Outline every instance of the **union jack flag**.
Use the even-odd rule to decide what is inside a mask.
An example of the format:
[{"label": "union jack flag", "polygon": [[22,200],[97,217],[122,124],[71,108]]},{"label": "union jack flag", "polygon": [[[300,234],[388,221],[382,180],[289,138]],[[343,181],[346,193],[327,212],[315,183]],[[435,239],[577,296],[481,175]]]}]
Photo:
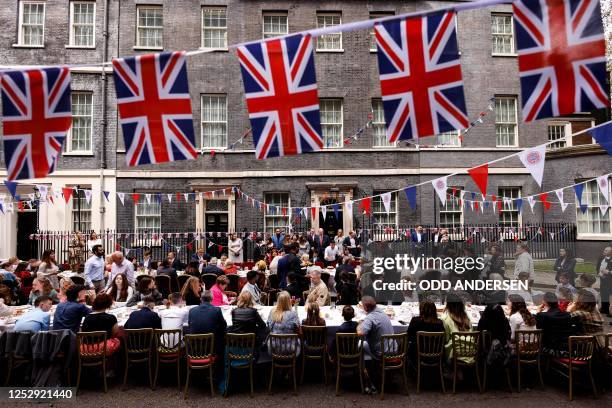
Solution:
[{"label": "union jack flag", "polygon": [[518,0],[513,3],[522,94],[522,107],[524,120],[528,122],[538,119],[594,110],[609,105],[605,84],[606,78],[604,35],[599,0]]},{"label": "union jack flag", "polygon": [[292,155],[321,150],[323,146],[323,141],[320,122],[319,105],[314,63],[312,40],[311,35],[297,35],[239,47],[237,53],[240,63],[250,121],[252,127],[257,159],[280,156]]},{"label": "union jack flag", "polygon": [[7,170],[9,180],[39,178],[45,177],[54,171],[55,164],[68,130],[71,125],[70,73],[68,68],[48,68],[35,70],[6,72],[0,77],[3,114],[3,125],[4,147]]},{"label": "union jack flag", "polygon": [[378,47],[377,51],[379,67],[384,114],[387,127],[387,138],[389,142],[433,135],[457,129],[467,128],[469,124],[467,116],[458,48],[457,43],[454,12],[448,11],[421,17],[395,19],[376,24],[374,28]]},{"label": "union jack flag", "polygon": [[114,76],[120,120],[127,152],[127,165],[133,166],[190,159],[195,159],[197,156],[193,126],[191,102],[189,92],[186,65],[186,56],[184,52],[150,54],[113,60]]}]

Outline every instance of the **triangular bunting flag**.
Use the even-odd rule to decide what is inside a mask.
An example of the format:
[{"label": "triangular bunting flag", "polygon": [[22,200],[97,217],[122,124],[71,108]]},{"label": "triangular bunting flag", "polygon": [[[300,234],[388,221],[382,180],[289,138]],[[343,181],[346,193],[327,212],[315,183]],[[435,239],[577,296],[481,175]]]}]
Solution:
[{"label": "triangular bunting flag", "polygon": [[172,201],[173,194],[169,193],[167,193],[168,202],[171,203]]},{"label": "triangular bunting flag", "polygon": [[87,204],[90,204],[91,202],[92,194],[92,190],[86,189],[84,192]]},{"label": "triangular bunting flag", "polygon": [[541,188],[545,161],[545,157],[547,144],[543,144],[523,151],[517,154],[519,158],[525,167],[531,174],[534,179],[538,184]]},{"label": "triangular bunting flag", "polygon": [[555,192],[559,201],[559,202],[562,206],[564,202],[564,190],[562,189],[556,189]]},{"label": "triangular bunting flag", "polygon": [[189,193],[183,193],[184,198],[185,202],[188,202],[189,198]]},{"label": "triangular bunting flag", "polygon": [[108,191],[103,191],[104,196],[106,200],[106,201],[110,202],[109,198],[110,192]]},{"label": "triangular bunting flag", "polygon": [[359,201],[359,210],[367,215],[371,215],[371,205],[372,199],[371,197],[367,197]]},{"label": "triangular bunting flag", "polygon": [[488,171],[488,164],[483,164],[483,165],[470,169],[468,169],[468,173],[471,177],[481,192],[485,197],[487,193]]},{"label": "triangular bunting flag", "polygon": [[147,194],[149,193],[145,194],[145,198],[148,205],[149,204],[150,206],[151,202],[151,194]]},{"label": "triangular bunting flag", "polygon": [[132,193],[134,194],[131,194],[132,199],[136,205],[137,204],[138,204],[140,198],[140,194],[136,193]]},{"label": "triangular bunting flag", "polygon": [[534,212],[534,208],[536,201],[534,197],[532,196],[527,196],[528,202],[531,208],[532,213]]},{"label": "triangular bunting flag", "polygon": [[569,203],[562,202],[560,203],[561,207],[563,213],[569,204]]},{"label": "triangular bunting flag", "polygon": [[322,206],[321,208],[321,212],[323,219],[324,223],[326,219],[327,210],[327,207],[326,206]]},{"label": "triangular bunting flag", "polygon": [[582,196],[584,187],[584,183],[582,183],[574,186],[575,193],[576,195],[580,210],[584,213],[585,213],[587,209],[587,204],[583,205],[582,202]]},{"label": "triangular bunting flag", "polygon": [[17,185],[18,185],[17,182],[10,181],[8,180],[4,180],[4,183],[6,187],[11,194],[11,195],[14,199],[16,195]]},{"label": "triangular bunting flag", "polygon": [[432,184],[439,198],[442,203],[442,205],[445,205],[446,201],[447,183],[447,176],[439,178],[438,178],[431,181]]},{"label": "triangular bunting flag", "polygon": [[336,220],[339,220],[340,217],[339,216],[340,205],[337,203],[336,203],[332,205]]},{"label": "triangular bunting flag", "polygon": [[123,205],[124,205],[125,193],[121,192],[117,192],[117,196],[118,196],[122,204]]},{"label": "triangular bunting flag", "polygon": [[62,188],[62,192],[64,197],[65,202],[68,203],[73,193],[73,188]]},{"label": "triangular bunting flag", "polygon": [[593,137],[596,141],[608,154],[608,155],[612,155],[612,121],[609,122],[589,131]]},{"label": "triangular bunting flag", "polygon": [[522,198],[518,198],[516,201],[516,204],[518,212],[521,213],[523,203],[523,199]]},{"label": "triangular bunting flag", "polygon": [[386,212],[388,215],[391,209],[391,194],[392,193],[388,192],[381,195],[381,199],[383,203]]},{"label": "triangular bunting flag", "polygon": [[317,207],[312,207],[310,208],[311,214],[311,219],[314,220],[316,219],[316,216],[318,212],[317,209]]},{"label": "triangular bunting flag", "polygon": [[416,207],[416,192],[417,194],[416,186],[410,186],[412,187],[405,188],[404,191],[409,204],[412,210],[415,211]]},{"label": "triangular bunting flag", "polygon": [[608,175],[604,175],[596,178],[599,189],[605,200],[609,203],[609,190]]},{"label": "triangular bunting flag", "polygon": [[602,216],[606,216],[605,215],[609,208],[609,205],[600,205],[599,208]]},{"label": "triangular bunting flag", "polygon": [[546,211],[550,210],[551,206],[551,204],[548,200],[548,193],[543,193],[539,195],[539,198],[542,203],[544,211],[546,212]]},{"label": "triangular bunting flag", "polygon": [[1,202],[0,205],[0,211],[3,215],[5,213],[4,210],[3,204]]},{"label": "triangular bunting flag", "polygon": [[348,200],[344,202],[345,209],[346,207],[347,214],[349,214],[352,219],[353,209],[353,201]]}]

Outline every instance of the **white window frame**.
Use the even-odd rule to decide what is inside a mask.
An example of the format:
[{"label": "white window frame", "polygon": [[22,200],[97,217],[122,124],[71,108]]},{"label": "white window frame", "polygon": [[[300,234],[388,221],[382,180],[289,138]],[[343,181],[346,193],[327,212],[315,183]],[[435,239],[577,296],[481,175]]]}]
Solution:
[{"label": "white window frame", "polygon": [[[341,31],[337,32],[326,34],[317,37],[316,42],[316,52],[329,52],[333,53],[344,52],[343,45],[343,36]],[[316,24],[317,28],[334,27],[342,24],[342,12],[316,12]],[[321,46],[323,43],[324,38],[329,36],[337,36],[339,39],[339,48],[322,48]],[[324,18],[327,17],[338,17],[340,22],[336,25],[331,25],[327,26],[326,24],[320,25],[319,20],[320,17]]]},{"label": "white window frame", "polygon": [[[286,234],[289,230],[291,218],[290,210],[288,208],[286,215],[283,215],[281,209],[277,209],[275,213],[271,213],[267,211],[264,211],[264,232],[268,232],[268,220],[281,220],[286,219],[285,226],[280,226],[274,222],[270,225],[271,229],[272,234],[276,228],[284,229]],[[287,195],[287,203],[286,207],[289,208],[291,207],[291,196],[290,192],[284,191],[268,191],[264,193],[264,201],[265,203],[279,207],[285,207],[281,198],[280,203],[281,205],[270,198],[273,195],[279,195],[279,197],[283,195]]]},{"label": "white window frame", "polygon": [[[90,128],[89,132],[90,144],[90,150],[77,150],[73,149],[72,144],[73,129],[72,126],[75,116],[73,112],[71,115],[71,119],[72,121],[70,129],[69,129],[65,146],[65,152],[69,154],[93,154],[93,138],[94,106],[94,93],[91,91],[87,91],[73,90],[71,93],[71,100],[73,96],[82,94],[91,96],[91,114],[89,115],[90,121]],[[84,117],[87,115],[78,115]],[[71,101],[71,107],[72,105],[72,99]]]},{"label": "white window frame", "polygon": [[[221,6],[202,6],[201,11],[201,49],[207,49],[222,51],[228,51],[228,24],[227,7]],[[205,19],[205,11],[221,11],[225,12],[225,17],[226,23],[225,27],[205,27],[204,23]],[[206,47],[204,42],[205,40],[205,31],[208,30],[223,32],[224,30],[225,38],[225,47]]]},{"label": "white window frame", "polygon": [[[154,5],[136,4],[136,45],[133,49],[152,50],[163,50],[164,23],[163,6],[161,5]],[[161,29],[162,46],[156,46],[142,45],[140,42],[140,28],[149,29]],[[140,12],[147,9],[155,9],[161,11],[162,21],[162,26],[140,26]]]},{"label": "white window frame", "polygon": [[[78,208],[76,205],[75,200],[80,200],[81,204],[81,224],[88,224],[90,228],[84,228],[79,232],[87,232],[92,230],[93,224],[93,193],[88,205],[87,202],[84,191],[80,191],[77,193],[73,192],[70,200],[71,208],[71,226],[70,224],[71,231],[76,232],[78,228],[76,228],[78,221]],[[86,186],[80,185],[80,190],[91,189],[91,186]],[[87,221],[83,221],[83,214],[90,219]],[[76,186],[72,186],[73,189]]]},{"label": "white window frame", "polygon": [[[506,228],[521,228],[523,223],[522,222],[522,211],[519,211],[517,203],[516,198],[522,198],[522,188],[519,186],[503,186],[498,188],[498,196],[502,203],[502,210],[498,212],[498,223],[502,226],[502,215],[505,213],[517,213],[517,225],[506,226]],[[505,203],[503,202],[503,198],[514,198],[510,203],[510,208],[507,208]],[[511,190],[516,190],[518,194],[516,197],[507,195],[506,192]]]},{"label": "white window frame", "polygon": [[[69,43],[68,48],[96,49],[96,40],[95,36],[96,26],[96,1],[70,1],[70,22],[69,39]],[[75,43],[74,28],[75,30],[74,15],[74,8],[75,4],[84,4],[93,5],[93,23],[91,24],[92,30],[92,45],[76,45]],[[87,26],[90,24],[79,24],[83,26]]]},{"label": "white window frame", "polygon": [[[374,11],[369,13],[369,20],[376,19],[386,17],[394,16],[396,12],[392,11]],[[372,54],[377,52],[377,43],[373,26],[369,31],[369,50]]]},{"label": "white window frame", "polygon": [[[221,149],[226,149],[228,142],[228,117],[227,94],[201,94],[200,102],[201,104],[201,146],[202,150]],[[204,122],[204,107],[205,109],[204,99],[208,97],[223,97],[225,100],[225,121],[208,121]],[[225,124],[225,141],[224,145],[213,146],[209,144],[210,145],[205,145],[204,132],[204,124],[206,123]]]},{"label": "white window frame", "polygon": [[[45,48],[45,31],[46,9],[46,1],[28,0],[20,0],[19,3],[18,28],[18,33],[17,43],[12,45],[15,47],[36,48]],[[31,4],[42,5],[43,10],[42,11],[42,44],[25,44],[23,40],[23,29],[24,5],[26,4]]]},{"label": "white window frame", "polygon": [[[518,98],[515,96],[495,96],[495,127],[496,137],[495,139],[496,143],[496,147],[500,147],[504,148],[509,147],[519,147],[518,134]],[[498,121],[497,112],[497,102],[504,100],[514,100],[514,110],[515,122],[508,122]],[[498,125],[506,126],[507,125],[514,125],[514,144],[500,144],[498,139],[497,130]]]},{"label": "white window frame", "polygon": [[[436,146],[446,148],[453,148],[462,147],[462,143],[460,137],[460,130],[452,130],[450,131],[441,133],[436,135]],[[457,142],[449,143],[442,143],[440,140],[441,137],[449,137],[449,140]]]},{"label": "white window frame", "polygon": [[[491,56],[517,56],[516,47],[516,41],[514,27],[514,17],[512,13],[492,12],[491,15]],[[493,49],[493,40],[497,36],[511,36],[511,52],[505,53],[495,52]],[[511,34],[503,33],[493,33],[493,17],[510,17]]]},{"label": "white window frame", "polygon": [[[160,233],[162,224],[162,203],[158,201],[154,193],[138,193],[141,197],[134,207],[134,232],[138,233],[139,232]],[[151,218],[155,217],[159,219],[159,228],[141,228],[138,223],[140,218],[147,218]],[[159,206],[159,212],[155,214],[146,214],[148,215],[138,213],[138,207],[149,206],[155,205]],[[151,204],[148,204],[145,198],[145,194],[151,194]]]},{"label": "white window frame", "polygon": [[322,111],[322,106],[327,102],[340,102],[340,122],[328,122],[323,123],[323,115],[321,115],[321,119],[322,135],[324,132],[323,130],[326,125],[332,126],[336,126],[340,125],[340,130],[339,134],[340,140],[339,139],[340,145],[328,146],[325,139],[325,135],[323,135],[324,149],[332,149],[343,148],[344,144],[344,140],[343,131],[344,130],[343,123],[344,118],[343,113],[343,98],[321,98],[319,101],[320,107],[320,111]]},{"label": "white window frame", "polygon": [[[462,228],[465,220],[464,215],[464,203],[459,204],[461,195],[460,191],[462,191],[463,187],[456,186],[454,187],[448,187],[446,193],[451,197],[447,197],[446,201],[444,205],[440,204],[438,208],[438,215],[437,213],[440,228],[444,228],[449,230],[449,236],[455,228]],[[448,225],[448,223],[442,221],[442,214],[456,214],[459,213],[459,224]],[[448,208],[451,203],[458,206],[460,208],[457,210]],[[455,188],[457,192],[457,196],[453,196],[452,193],[453,188]]]},{"label": "white window frame", "polygon": [[[382,194],[387,192],[385,191],[373,191],[372,205],[373,227],[383,230],[386,228],[390,227],[397,231],[399,228],[398,205],[398,192],[392,192],[391,195],[390,212],[389,210],[388,216],[394,218],[396,222],[387,222],[383,223],[379,222],[378,214],[381,214],[385,217],[387,217],[387,212],[386,212],[382,198]],[[378,209],[377,206],[381,206]],[[376,210],[380,209],[380,211]]]},{"label": "white window frame", "polygon": [[[577,239],[608,239],[612,237],[612,208],[609,209],[603,217],[601,214],[599,206],[601,204],[606,205],[608,204],[602,196],[596,179],[585,184],[582,197],[582,203],[587,205],[587,209],[584,214],[582,212],[576,198],[576,217]],[[608,232],[597,232],[585,231],[580,227],[585,223],[590,223],[594,220],[591,217],[592,212],[597,213],[601,224],[605,224],[606,220],[608,224]],[[608,202],[612,202],[612,190],[610,184],[612,180],[609,176],[608,179]],[[596,194],[599,200],[599,205],[591,204],[591,197]]]},{"label": "white window frame", "polygon": [[555,139],[556,143],[564,144],[562,146],[557,146],[553,147],[553,144],[547,144],[547,150],[554,150],[573,146],[572,145],[572,137],[566,137],[572,134],[571,122],[559,121],[552,121],[547,123],[547,140],[549,143],[554,141],[550,139],[550,135],[549,128],[552,127],[558,127],[563,126],[564,130],[564,138],[560,139]]},{"label": "white window frame", "polygon": [[[270,38],[279,37],[289,34],[289,25],[288,12],[276,11],[277,12],[262,11],[262,39]],[[279,32],[265,32],[265,17],[285,17],[287,30],[283,33]]]},{"label": "white window frame", "polygon": [[[372,133],[372,148],[389,148],[397,146],[397,142],[388,143],[387,136],[387,132],[386,123],[384,115],[384,108],[382,98],[371,98],[372,117],[372,121],[371,125]],[[376,136],[375,132],[380,130],[382,128],[383,143],[378,143],[382,140]],[[379,115],[377,115],[377,110],[375,104],[379,104],[381,111]],[[382,119],[382,121],[378,120],[377,122],[378,117]]]}]

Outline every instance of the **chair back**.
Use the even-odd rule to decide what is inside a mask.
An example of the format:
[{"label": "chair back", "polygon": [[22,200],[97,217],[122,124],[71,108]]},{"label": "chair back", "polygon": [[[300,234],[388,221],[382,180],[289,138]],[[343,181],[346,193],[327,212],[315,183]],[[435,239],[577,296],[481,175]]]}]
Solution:
[{"label": "chair back", "polygon": [[593,356],[595,344],[595,340],[594,336],[570,336],[568,344],[569,346],[569,352],[570,364],[574,362],[590,362]]},{"label": "chair back", "polygon": [[237,275],[225,275],[228,279],[229,282],[226,290],[238,293],[239,291],[239,281],[240,277]]},{"label": "chair back", "polygon": [[269,279],[269,282],[270,288],[275,289],[279,289],[279,276],[275,274],[271,274],[268,279]]},{"label": "chair back", "polygon": [[212,357],[214,353],[214,333],[209,333],[207,334],[187,334],[184,336],[186,351],[187,360],[205,360],[212,361]]},{"label": "chair back", "polygon": [[302,333],[302,337],[303,353],[308,354],[321,354],[326,350],[327,346],[327,326],[311,326],[303,325],[301,327]]},{"label": "chair back", "polygon": [[21,283],[22,281],[22,287],[31,287],[33,284],[33,280],[36,278],[33,276],[27,276],[23,278],[22,277]]},{"label": "chair back", "polygon": [[92,332],[77,332],[77,343],[79,355],[79,358],[85,360],[97,360],[105,357],[106,353],[106,345],[107,335],[106,331],[96,331]]},{"label": "chair back", "polygon": [[153,329],[149,328],[143,329],[124,329],[124,346],[126,355],[130,355],[135,356],[148,354],[151,350],[151,346],[153,342]]},{"label": "chair back", "polygon": [[430,359],[432,360],[442,358],[444,352],[445,336],[445,332],[431,332],[419,331],[417,334],[417,354],[419,358]]},{"label": "chair back", "polygon": [[541,351],[542,343],[542,330],[538,329],[534,330],[519,330],[515,332],[515,336],[516,352],[518,360],[528,360],[533,361],[537,359]]},{"label": "chair back", "polygon": [[85,279],[82,277],[78,276],[75,276],[71,277],[71,279],[74,283],[76,285],[84,285],[85,283]]},{"label": "chair back", "polygon": [[386,367],[402,367],[404,363],[407,352],[407,346],[408,340],[406,332],[398,334],[381,335],[381,360]]},{"label": "chair back", "polygon": [[143,274],[136,276],[137,285],[136,285],[138,288],[138,285],[142,279],[146,276],[150,276],[149,275]]},{"label": "chair back", "polygon": [[329,286],[331,274],[328,272],[323,271],[322,273],[321,271],[321,280],[326,284],[324,285]]},{"label": "chair back", "polygon": [[323,262],[319,261],[318,261],[314,263],[317,266],[322,267],[320,268],[325,268],[325,266]]},{"label": "chair back", "polygon": [[254,359],[255,343],[255,333],[249,333],[243,334],[237,333],[226,333],[226,338],[227,360],[232,361],[250,362]]},{"label": "chair back", "polygon": [[183,274],[184,275],[179,275],[177,279],[178,281],[178,290],[181,291],[186,282],[192,277],[191,275]]},{"label": "chair back", "polygon": [[273,360],[287,360],[296,359],[299,339],[297,334],[278,334],[270,333],[268,340],[270,347],[270,351]]},{"label": "chair back", "polygon": [[355,333],[336,333],[336,352],[339,363],[342,360],[351,360],[360,359],[363,355],[363,339]]},{"label": "chair back", "polygon": [[165,275],[157,275],[154,279],[158,290],[161,292],[164,298],[167,298],[170,293],[172,293],[172,290],[171,279],[169,276]]},{"label": "chair back", "polygon": [[605,352],[604,356],[609,363],[612,362],[612,333],[609,333],[605,335],[605,345],[604,352]]},{"label": "chair back", "polygon": [[479,351],[481,335],[481,332],[476,331],[472,332],[452,332],[452,340],[453,358],[477,358]]},{"label": "chair back", "polygon": [[206,290],[210,290],[211,287],[216,283],[217,275],[212,273],[206,273],[201,276],[201,280],[204,285]]},{"label": "chair back", "polygon": [[155,345],[157,351],[159,355],[168,354],[173,354],[178,352],[180,348],[181,344],[181,329],[154,329],[154,333]]},{"label": "chair back", "polygon": [[248,261],[250,262],[244,262],[243,264],[243,268],[246,269],[252,270],[252,268],[256,265],[254,264],[256,263]]}]

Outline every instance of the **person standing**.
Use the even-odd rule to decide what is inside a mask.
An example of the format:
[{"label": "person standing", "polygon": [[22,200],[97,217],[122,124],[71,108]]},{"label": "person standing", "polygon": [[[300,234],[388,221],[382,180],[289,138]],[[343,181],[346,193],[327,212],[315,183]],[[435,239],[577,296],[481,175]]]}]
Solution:
[{"label": "person standing", "polygon": [[555,279],[559,284],[560,280],[560,276],[564,273],[568,273],[569,284],[575,288],[575,284],[576,274],[574,270],[576,265],[576,260],[572,257],[570,252],[566,249],[562,248],[559,251],[559,256],[556,260],[554,265],[554,269],[556,273]]},{"label": "person standing", "polygon": [[318,233],[314,238],[314,250],[320,255],[324,254],[325,248],[330,244],[330,240],[328,236],[326,235],[325,234],[323,228],[319,228]]},{"label": "person standing", "polygon": [[229,254],[228,258],[234,263],[243,263],[243,241],[238,237],[236,233],[232,233],[229,240],[228,245]]},{"label": "person standing", "polygon": [[41,259],[42,262],[39,265],[37,271],[37,277],[49,279],[54,289],[59,289],[59,281],[57,275],[59,272],[59,268],[57,265],[55,251],[48,249],[43,252]]},{"label": "person standing", "polygon": [[598,275],[600,278],[601,307],[600,312],[609,316],[607,317],[612,317],[610,313],[610,305],[609,298],[612,293],[612,246],[609,245],[604,248],[602,256],[598,259],[597,266]]},{"label": "person standing", "polygon": [[517,279],[520,273],[527,273],[529,277],[529,281],[533,283],[534,277],[534,266],[533,259],[529,251],[529,247],[524,243],[519,243],[516,250],[515,255],[514,278]]},{"label": "person standing", "polygon": [[283,249],[283,243],[285,239],[285,235],[283,234],[279,228],[275,229],[275,233],[271,238],[273,244],[275,249],[279,250]]},{"label": "person standing", "polygon": [[85,282],[87,286],[94,289],[97,293],[105,289],[104,274],[104,268],[105,264],[104,255],[104,251],[101,245],[95,245],[92,249],[93,255],[85,262],[84,273]]}]

